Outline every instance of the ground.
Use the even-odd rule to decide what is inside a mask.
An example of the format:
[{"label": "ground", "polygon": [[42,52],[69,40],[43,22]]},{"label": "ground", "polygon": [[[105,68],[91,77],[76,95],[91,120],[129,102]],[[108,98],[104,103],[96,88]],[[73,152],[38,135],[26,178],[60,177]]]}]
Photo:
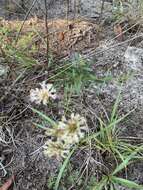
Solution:
[{"label": "ground", "polygon": [[[73,111],[84,115],[87,119],[90,133],[99,131],[99,117],[106,120],[110,117],[113,106],[121,88],[121,99],[118,108],[118,115],[122,116],[133,110],[127,118],[117,125],[120,130],[120,136],[129,139],[134,144],[142,144],[143,132],[143,120],[142,116],[143,112],[143,79],[142,74],[143,70],[142,57],[141,55],[143,51],[142,25],[136,28],[133,28],[124,34],[122,34],[122,39],[117,37],[114,28],[115,23],[109,19],[105,19],[103,23],[98,20],[84,19],[71,20],[61,19],[49,20],[49,39],[51,64],[49,69],[47,64],[45,40],[46,40],[44,20],[34,17],[26,21],[18,40],[16,47],[18,52],[7,46],[6,53],[10,55],[6,57],[5,52],[0,50],[0,124],[0,164],[2,163],[0,171],[0,184],[3,184],[7,178],[13,174],[16,176],[12,190],[53,190],[55,181],[62,163],[62,161],[55,158],[48,158],[43,153],[42,147],[47,138],[43,129],[37,128],[34,123],[38,123],[42,120],[29,107],[33,107],[53,118],[58,120],[62,116],[67,105],[63,105],[65,100],[63,86],[58,87],[58,77],[55,81],[51,78],[56,75],[56,69],[62,68],[64,64],[75,58],[77,52],[90,63],[91,61],[94,74],[99,80],[84,87],[80,94],[72,94],[68,107]],[[114,168],[115,161],[109,153],[97,151],[96,145],[87,145],[83,143],[74,153],[70,159],[70,163],[63,176],[58,190],[79,190],[77,189],[86,190],[91,189],[96,178],[100,179],[107,169]],[[36,105],[30,102],[29,95],[31,89],[38,87],[39,83],[47,79],[51,82],[56,83],[59,95],[59,99],[51,106]],[[17,37],[17,32],[23,21],[10,21],[0,20],[1,27],[10,30],[10,32],[2,31],[3,43],[14,46],[13,38]],[[133,163],[128,167],[126,172],[121,172],[118,176],[127,178],[143,185],[143,164],[141,160],[136,163]],[[137,48],[130,54],[129,47]],[[118,186],[118,189],[125,190],[129,189]],[[129,25],[123,22],[123,26],[129,28]],[[140,38],[131,39],[136,35],[141,36]],[[22,50],[25,54],[19,54]],[[132,54],[134,60],[130,58]],[[32,59],[32,65],[29,59]],[[104,78],[103,82],[99,81]]]}]

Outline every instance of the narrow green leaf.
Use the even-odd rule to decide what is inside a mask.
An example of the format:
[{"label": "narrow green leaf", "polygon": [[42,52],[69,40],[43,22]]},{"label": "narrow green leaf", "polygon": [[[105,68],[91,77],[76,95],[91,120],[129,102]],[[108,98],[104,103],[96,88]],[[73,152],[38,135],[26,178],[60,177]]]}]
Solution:
[{"label": "narrow green leaf", "polygon": [[96,143],[95,147],[96,146],[98,149],[98,146],[101,151],[103,149],[106,150],[109,148],[105,146],[107,145],[105,144],[103,144],[101,140],[100,142],[97,138],[94,138],[94,139]]},{"label": "narrow green leaf", "polygon": [[49,117],[44,114],[41,112],[33,108],[29,108],[32,109],[33,112],[38,114],[39,116],[45,120],[51,125],[54,127],[57,127],[57,123]]},{"label": "narrow green leaf", "polygon": [[60,181],[62,177],[66,167],[67,167],[68,164],[72,155],[77,147],[74,147],[67,157],[64,161],[62,167],[61,167],[56,181],[55,184],[54,190],[59,190],[59,187]]},{"label": "narrow green leaf", "polygon": [[112,174],[113,175],[114,175],[120,171],[128,165],[129,165],[130,162],[134,157],[137,153],[138,152],[142,149],[142,146],[138,148],[131,154],[129,155],[131,156],[129,156],[116,168]]},{"label": "narrow green leaf", "polygon": [[132,181],[125,179],[113,176],[112,175],[111,180],[115,183],[117,183],[126,187],[131,188],[136,188],[134,189],[138,190],[136,189],[143,190],[143,186],[139,185],[136,183]]},{"label": "narrow green leaf", "polygon": [[106,175],[105,177],[103,177],[101,181],[96,184],[92,189],[93,190],[103,190],[104,186],[106,185],[108,180],[107,176]]},{"label": "narrow green leaf", "polygon": [[43,126],[43,125],[35,123],[32,123],[39,128],[46,130],[49,128]]},{"label": "narrow green leaf", "polygon": [[110,190],[115,190],[113,184],[111,182],[110,186]]},{"label": "narrow green leaf", "polygon": [[99,118],[100,128],[101,133],[100,138],[101,136],[102,142],[105,138],[105,133],[103,125],[103,121]]},{"label": "narrow green leaf", "polygon": [[117,111],[120,100],[121,94],[121,88],[122,90],[121,86],[119,91],[115,102],[113,108],[111,115],[111,120],[109,121],[113,122],[115,116]]},{"label": "narrow green leaf", "polygon": [[118,119],[114,120],[113,119],[113,123],[112,121],[108,126],[108,127],[112,127],[117,124],[119,123],[132,113],[135,109],[132,110],[123,116]]},{"label": "narrow green leaf", "polygon": [[118,152],[118,147],[116,147],[113,149],[114,151],[119,157],[122,161],[124,161],[124,157],[123,156],[120,152],[119,150]]},{"label": "narrow green leaf", "polygon": [[107,126],[105,126],[103,130],[101,131],[103,132],[100,131],[89,136],[82,141],[83,142],[85,142],[92,139],[98,137],[96,136],[102,135],[100,134],[104,132],[102,131],[105,131],[111,128],[115,125],[119,123],[132,113],[134,110],[135,109],[132,110],[120,118],[114,121]]}]

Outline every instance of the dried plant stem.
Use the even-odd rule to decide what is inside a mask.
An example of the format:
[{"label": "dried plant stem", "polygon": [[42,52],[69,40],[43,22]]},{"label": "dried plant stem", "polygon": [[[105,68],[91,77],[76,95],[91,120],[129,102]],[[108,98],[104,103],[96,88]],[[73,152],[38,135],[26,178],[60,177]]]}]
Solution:
[{"label": "dried plant stem", "polygon": [[68,23],[69,14],[69,11],[70,7],[69,0],[66,0],[67,5],[66,6],[66,17]]},{"label": "dried plant stem", "polygon": [[49,35],[48,21],[48,11],[47,0],[44,0],[45,6],[45,20],[46,34],[46,46],[47,44],[46,51],[47,63],[48,65],[49,59],[49,37],[48,33]]},{"label": "dried plant stem", "polygon": [[24,20],[21,26],[17,36],[16,39],[16,43],[17,43],[22,30],[27,19],[31,12],[37,1],[38,0],[33,0],[33,2],[31,6],[27,12],[25,16]]},{"label": "dried plant stem", "polygon": [[104,8],[105,0],[102,0],[101,8],[100,15],[99,19],[100,17],[100,21],[101,21],[103,13]]}]

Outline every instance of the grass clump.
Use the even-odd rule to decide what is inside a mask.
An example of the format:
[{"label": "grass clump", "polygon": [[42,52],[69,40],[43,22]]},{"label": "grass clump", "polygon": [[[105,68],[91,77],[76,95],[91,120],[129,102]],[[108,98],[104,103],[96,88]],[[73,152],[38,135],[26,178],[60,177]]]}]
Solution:
[{"label": "grass clump", "polygon": [[[120,138],[120,128],[118,128],[118,124],[123,121],[124,121],[125,118],[131,114],[134,110],[131,111],[125,115],[121,117],[118,117],[117,112],[118,105],[120,100],[120,92],[115,103],[112,111],[111,116],[107,124],[100,118],[99,119],[99,132],[91,135],[87,139],[93,140],[93,146],[98,149],[102,152],[107,152],[112,155],[115,159],[116,162],[119,158],[122,160],[122,161],[134,151],[137,147],[138,146],[131,145],[126,138]],[[95,146],[94,144],[95,141]]]},{"label": "grass clump", "polygon": [[[99,122],[99,127],[98,132],[91,133],[85,138],[85,133],[87,130],[86,123],[85,119],[77,115],[72,114],[70,119],[63,118],[60,122],[56,122],[39,112],[35,110],[33,111],[37,113],[50,124],[53,128],[46,128],[46,135],[49,139],[46,144],[45,149],[46,154],[53,156],[58,155],[58,157],[62,157],[65,159],[59,170],[57,178],[54,178],[51,184],[54,190],[61,189],[59,188],[65,189],[69,186],[78,186],[78,188],[83,188],[84,182],[82,178],[78,180],[80,177],[80,173],[76,170],[72,170],[67,178],[66,172],[68,169],[72,155],[78,148],[87,147],[89,150],[89,146],[96,152],[100,152],[100,155],[104,161],[105,166],[109,169],[103,173],[97,181],[96,175],[89,178],[88,185],[84,186],[85,190],[107,190],[105,189],[115,190],[120,185],[127,187],[131,189],[133,188],[143,190],[143,186],[139,185],[136,183],[127,179],[121,178],[119,174],[126,171],[128,165],[133,162],[142,159],[143,146],[142,144],[134,145],[130,143],[127,138],[120,137],[120,129],[118,126],[119,123],[124,121],[134,110],[131,111],[123,116],[119,117],[117,112],[119,104],[121,97],[121,89],[114,104],[112,110],[110,117],[108,120],[107,124],[100,118],[98,118]],[[54,155],[54,148],[49,147],[52,141],[52,146],[56,147]],[[36,125],[38,126],[45,129],[42,125]],[[107,163],[112,161],[112,168],[109,163]],[[66,185],[67,179],[64,183],[65,178],[69,179]],[[55,143],[57,143],[58,146],[55,146]],[[106,161],[106,155],[108,158]],[[74,178],[75,182],[72,182]],[[48,153],[52,152],[52,154]]]},{"label": "grass clump", "polygon": [[141,190],[143,189],[143,186],[142,185],[138,185],[138,184],[134,182],[123,178],[117,177],[117,174],[127,167],[130,163],[130,162],[134,160],[135,155],[140,151],[142,151],[143,146],[140,147],[135,150],[123,161],[117,166],[111,174],[101,177],[103,178],[91,189],[94,190],[102,190],[106,189],[115,190],[118,188],[118,185],[121,185],[130,189],[134,189],[133,188]]},{"label": "grass clump", "polygon": [[[139,143],[138,145],[134,145],[129,142],[131,141],[128,141],[128,137],[124,138],[120,137],[120,130],[121,130],[118,126],[119,123],[125,119],[128,115],[134,111],[134,110],[121,117],[118,117],[117,110],[121,95],[120,93],[119,93],[115,103],[112,110],[111,116],[108,122],[108,124],[105,124],[99,117],[99,132],[96,133],[89,136],[87,139],[92,141],[92,147],[100,151],[101,155],[107,155],[109,163],[111,160],[112,162],[112,168],[110,165],[110,168],[106,175],[104,175],[100,181],[91,189],[94,190],[102,190],[106,189],[115,190],[119,184],[120,185],[130,188],[143,189],[143,186],[139,185],[132,181],[118,177],[117,173],[119,173],[124,169],[126,172],[126,168],[132,161],[136,161],[142,159],[143,145]],[[113,163],[116,163],[115,166]]]}]

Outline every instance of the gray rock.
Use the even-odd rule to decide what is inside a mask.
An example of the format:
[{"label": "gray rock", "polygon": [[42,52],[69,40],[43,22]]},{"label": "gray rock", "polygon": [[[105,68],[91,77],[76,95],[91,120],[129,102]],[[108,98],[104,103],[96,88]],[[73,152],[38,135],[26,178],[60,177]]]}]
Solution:
[{"label": "gray rock", "polygon": [[129,46],[126,51],[124,56],[125,58],[126,64],[128,65],[129,69],[133,70],[134,71],[141,71],[139,70],[143,69],[143,50],[142,48],[138,48]]},{"label": "gray rock", "polygon": [[[74,17],[80,16],[89,17],[97,17],[100,15],[101,11],[102,4],[102,0],[57,0],[47,0],[48,12],[48,16],[49,18],[66,17],[67,9],[68,6],[69,8],[69,16]],[[28,0],[17,0],[13,1],[9,0],[2,1],[4,0],[0,0],[0,10],[2,11],[6,11],[6,9],[8,9],[13,12],[18,12],[22,11],[25,15],[25,13],[30,8],[34,1],[32,0],[26,1]],[[39,16],[43,16],[45,11],[44,12],[45,8],[44,0],[40,0],[42,1],[36,1],[34,7],[31,12],[32,14],[35,13]],[[106,2],[105,0],[104,8],[103,12],[105,17],[107,12],[111,14],[112,10],[112,3],[110,2]],[[3,14],[0,13],[1,17]],[[69,5],[69,6],[66,5],[70,4]]]},{"label": "gray rock", "polygon": [[3,64],[3,60],[0,59],[0,82],[1,82],[6,79],[8,74],[9,68],[6,64],[7,63]]}]

